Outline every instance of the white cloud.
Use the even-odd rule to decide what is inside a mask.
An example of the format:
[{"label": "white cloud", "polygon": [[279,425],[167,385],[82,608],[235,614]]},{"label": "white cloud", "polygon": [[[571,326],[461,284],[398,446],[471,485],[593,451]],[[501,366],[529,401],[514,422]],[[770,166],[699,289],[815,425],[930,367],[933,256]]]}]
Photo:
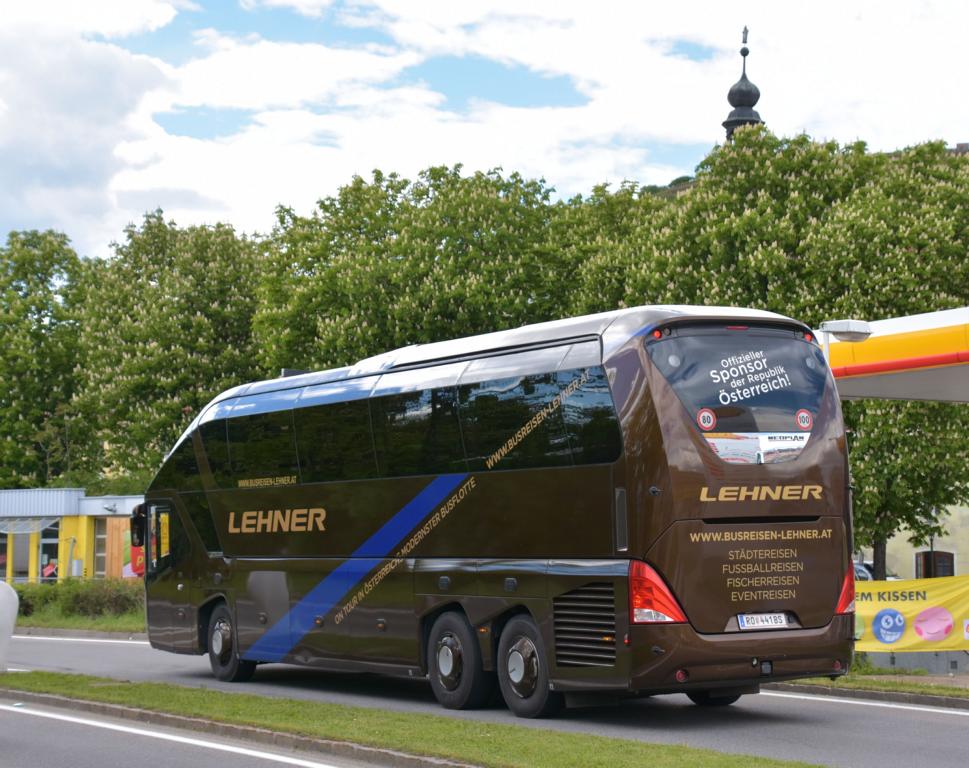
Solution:
[{"label": "white cloud", "polygon": [[121,232],[108,187],[111,177],[122,167],[114,154],[118,143],[137,135],[127,120],[148,90],[162,85],[163,75],[149,59],[138,57],[114,45],[71,37],[22,36],[17,34],[0,34],[0,101],[7,107],[0,112],[0,163],[5,181],[0,189],[0,211],[5,223],[17,222],[29,227],[62,229],[85,247],[104,246]]},{"label": "white cloud", "polygon": [[168,95],[173,106],[202,106],[216,108],[262,109],[325,103],[353,83],[383,83],[396,76],[403,69],[420,61],[420,55],[408,52],[388,54],[365,50],[329,47],[317,44],[278,43],[261,39],[237,40],[210,32],[204,38],[204,45],[211,49],[210,53],[173,70],[173,91]]},{"label": "white cloud", "polygon": [[[369,26],[395,42],[391,46],[299,43],[210,29],[197,32],[192,57],[181,66],[130,54],[116,46],[82,40],[83,35],[119,36],[160,27],[183,5],[149,0],[117,0],[82,19],[64,4],[55,24],[39,21],[40,12],[19,13],[17,38],[32,28],[31,44],[11,37],[0,51],[0,162],[19,173],[0,193],[0,209],[39,212],[83,243],[100,247],[148,209],[161,205],[182,224],[228,220],[243,230],[269,229],[277,202],[305,210],[353,176],[379,168],[412,176],[427,165],[463,163],[469,171],[497,166],[548,179],[564,195],[586,191],[601,181],[661,183],[692,170],[690,162],[663,162],[663,145],[712,145],[723,140],[727,90],[740,74],[740,26],[751,26],[749,73],[764,95],[757,108],[775,133],[801,132],[842,141],[864,138],[876,149],[887,150],[933,138],[969,139],[969,103],[963,98],[961,54],[969,8],[957,4],[821,1],[806,5],[770,2],[680,3],[478,2],[379,0],[335,4],[329,0],[246,0],[245,7],[266,12],[284,5],[318,24]],[[585,102],[566,107],[511,107],[474,98],[458,112],[444,96],[409,75],[408,68],[438,56],[481,57],[542,76],[567,77]],[[170,110],[249,110],[252,121],[231,135],[202,139],[168,135],[154,118]],[[708,47],[712,55],[700,62],[672,52],[677,40]]]},{"label": "white cloud", "polygon": [[308,17],[322,17],[333,5],[335,0],[241,0],[241,6],[248,11],[261,7],[266,8],[288,8]]},{"label": "white cloud", "polygon": [[187,2],[156,0],[83,0],[31,0],[31,2],[5,2],[3,12],[3,28],[8,32],[19,29],[25,29],[34,33],[41,32],[46,35],[57,34],[97,34],[109,37],[121,36],[158,29],[168,24],[175,16],[179,8],[191,8],[194,4]]}]

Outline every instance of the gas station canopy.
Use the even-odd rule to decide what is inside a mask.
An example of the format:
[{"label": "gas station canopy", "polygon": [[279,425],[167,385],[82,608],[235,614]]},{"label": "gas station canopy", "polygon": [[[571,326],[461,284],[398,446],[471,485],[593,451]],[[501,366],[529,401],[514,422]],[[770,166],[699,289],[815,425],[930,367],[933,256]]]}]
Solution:
[{"label": "gas station canopy", "polygon": [[[831,333],[829,361],[842,399],[878,398],[885,399],[969,402],[969,307],[955,309],[870,322],[871,335],[864,341],[840,341]],[[818,337],[824,338],[823,325]]]}]

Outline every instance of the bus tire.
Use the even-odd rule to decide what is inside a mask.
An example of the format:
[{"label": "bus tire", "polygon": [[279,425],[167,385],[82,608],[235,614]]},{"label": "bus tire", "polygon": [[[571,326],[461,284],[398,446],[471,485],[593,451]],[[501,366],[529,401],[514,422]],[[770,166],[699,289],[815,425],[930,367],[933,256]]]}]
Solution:
[{"label": "bus tire", "polygon": [[511,619],[504,628],[500,637],[497,662],[499,683],[504,700],[511,711],[519,717],[533,718],[549,716],[560,710],[563,704],[562,694],[549,690],[549,669],[541,636],[532,619],[522,616],[518,616]]},{"label": "bus tire", "polygon": [[483,668],[480,646],[469,623],[462,613],[446,612],[437,618],[432,627],[427,648],[427,663],[428,675],[434,695],[443,706],[450,709],[470,709],[482,707],[488,702],[494,689],[494,675],[486,672]]},{"label": "bus tire", "polygon": [[709,691],[696,691],[687,693],[688,698],[696,705],[700,706],[709,707],[729,706],[739,700],[741,696],[738,694],[722,696],[717,696],[713,693]]},{"label": "bus tire", "polygon": [[212,672],[217,679],[229,682],[246,682],[252,677],[256,666],[255,662],[241,659],[238,653],[237,633],[234,627],[231,612],[225,603],[220,603],[213,611],[209,622],[207,647]]}]

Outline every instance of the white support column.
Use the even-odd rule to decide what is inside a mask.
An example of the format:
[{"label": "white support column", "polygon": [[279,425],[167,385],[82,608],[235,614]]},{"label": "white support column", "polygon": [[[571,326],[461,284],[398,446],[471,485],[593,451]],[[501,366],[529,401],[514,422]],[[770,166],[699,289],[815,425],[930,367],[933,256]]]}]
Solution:
[{"label": "white support column", "polygon": [[7,672],[6,659],[9,646],[15,625],[19,604],[19,598],[14,588],[4,581],[0,581],[0,672]]}]

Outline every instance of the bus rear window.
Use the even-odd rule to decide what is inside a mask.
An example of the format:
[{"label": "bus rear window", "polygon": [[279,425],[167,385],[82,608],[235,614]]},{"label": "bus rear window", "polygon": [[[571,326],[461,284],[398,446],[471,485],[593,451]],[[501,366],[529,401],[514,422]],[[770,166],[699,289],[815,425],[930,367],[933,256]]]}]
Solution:
[{"label": "bus rear window", "polygon": [[672,334],[658,339],[647,337],[647,348],[653,362],[671,386],[712,449],[725,461],[736,463],[771,463],[795,458],[803,448],[810,435],[826,382],[827,367],[820,349],[789,330],[755,327],[740,329],[702,327],[676,329]]}]

